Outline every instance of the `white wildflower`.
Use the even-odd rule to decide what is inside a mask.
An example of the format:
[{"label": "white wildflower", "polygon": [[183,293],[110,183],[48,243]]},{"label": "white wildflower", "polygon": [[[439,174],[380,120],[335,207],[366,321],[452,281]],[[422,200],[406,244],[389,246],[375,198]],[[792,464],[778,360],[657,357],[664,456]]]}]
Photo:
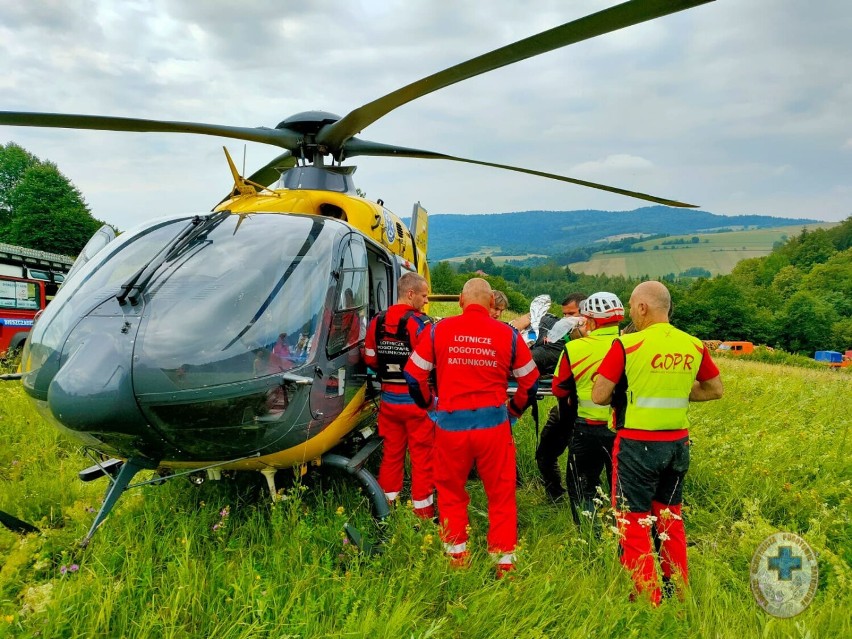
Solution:
[{"label": "white wildflower", "polygon": [[673,512],[668,508],[664,508],[660,513],[660,517],[665,520],[669,519],[680,520],[683,518]]}]

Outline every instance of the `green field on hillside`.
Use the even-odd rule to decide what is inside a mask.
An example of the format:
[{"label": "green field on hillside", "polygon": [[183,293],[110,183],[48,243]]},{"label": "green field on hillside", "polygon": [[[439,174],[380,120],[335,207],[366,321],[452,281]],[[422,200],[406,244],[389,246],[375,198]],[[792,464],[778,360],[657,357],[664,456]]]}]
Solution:
[{"label": "green field on hillside", "polygon": [[[644,252],[597,253],[588,261],[569,264],[571,270],[578,273],[611,275],[660,277],[672,273],[677,275],[693,267],[700,267],[715,275],[730,273],[734,266],[743,259],[766,256],[771,252],[774,243],[799,234],[803,226],[790,226],[777,228],[675,236],[639,242],[634,246],[645,248]],[[811,229],[832,227],[831,222],[803,227]],[[700,241],[696,244],[691,243],[691,237],[698,237]],[[670,244],[682,239],[686,244]]]},{"label": "green field on hillside", "polygon": [[490,257],[495,264],[502,264],[509,261],[517,261],[532,258],[544,258],[548,257],[547,255],[530,253],[529,254],[507,255],[503,255],[499,254],[502,249],[499,247],[484,247],[482,250],[462,256],[449,258],[442,260],[451,263],[459,263],[463,262],[467,259],[484,259]]},{"label": "green field on hillside", "polygon": [[[21,537],[0,527],[0,637],[214,637],[225,639],[260,637],[393,637],[473,638],[616,637],[808,638],[852,636],[852,440],[848,402],[849,377],[830,370],[812,370],[725,359],[719,362],[726,388],[724,400],[692,406],[692,464],[685,489],[685,518],[689,543],[691,586],[684,601],[668,600],[659,608],[627,600],[632,584],[617,561],[616,540],[607,533],[601,540],[579,534],[566,505],[551,506],[535,476],[535,431],[528,415],[515,427],[523,485],[518,490],[520,546],[518,568],[512,580],[495,581],[485,547],[485,500],[479,482],[471,481],[473,565],[465,571],[448,567],[434,525],[419,526],[408,505],[395,509],[385,527],[385,553],[365,557],[344,541],[342,526],[348,520],[370,530],[366,499],[346,480],[293,484],[283,500],[273,506],[258,484],[209,481],[198,487],[180,479],[126,494],[87,549],[77,547],[105,490],[102,481],[81,484],[75,472],[90,464],[77,447],[39,417],[17,384],[0,385],[0,509],[38,524],[43,533]],[[819,555],[820,584],[813,605],[793,620],[769,617],[755,604],[749,586],[749,562],[760,541],[778,530],[802,535]]]}]

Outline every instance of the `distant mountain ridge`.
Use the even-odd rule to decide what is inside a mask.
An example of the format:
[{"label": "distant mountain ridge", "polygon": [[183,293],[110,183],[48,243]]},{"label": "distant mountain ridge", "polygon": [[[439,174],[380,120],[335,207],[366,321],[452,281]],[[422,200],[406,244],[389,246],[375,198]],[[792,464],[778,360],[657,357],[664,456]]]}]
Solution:
[{"label": "distant mountain ridge", "polygon": [[819,220],[800,218],[780,218],[756,215],[723,216],[704,211],[678,209],[661,206],[652,206],[624,212],[592,210],[562,211],[534,211],[471,215],[449,214],[432,215],[429,219],[429,258],[432,263],[445,259],[478,253],[484,249],[496,250],[495,255],[518,255],[533,254],[554,255],[616,235],[635,233],[677,235],[704,232],[722,228],[768,228],[815,223]]}]

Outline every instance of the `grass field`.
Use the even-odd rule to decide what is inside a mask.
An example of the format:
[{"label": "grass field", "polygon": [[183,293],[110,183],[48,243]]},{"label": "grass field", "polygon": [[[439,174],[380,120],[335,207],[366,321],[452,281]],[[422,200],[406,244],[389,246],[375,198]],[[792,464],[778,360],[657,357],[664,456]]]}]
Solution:
[{"label": "grass field", "polygon": [[[523,484],[518,490],[521,545],[515,579],[496,582],[484,548],[485,502],[479,482],[471,482],[473,567],[458,572],[447,567],[434,525],[418,528],[409,506],[395,508],[385,528],[387,542],[382,556],[365,557],[343,541],[342,524],[348,520],[370,529],[367,501],[351,484],[338,480],[292,484],[284,500],[273,506],[254,482],[208,482],[197,488],[180,479],[126,494],[87,550],[77,548],[105,489],[101,481],[82,485],[75,472],[89,463],[72,443],[41,420],[16,383],[0,384],[0,509],[39,525],[43,533],[21,537],[0,527],[0,637],[394,637],[731,637],[793,637],[797,639],[852,636],[852,436],[849,412],[849,377],[830,370],[813,370],[725,359],[719,361],[726,387],[725,399],[691,407],[693,456],[684,496],[692,582],[685,601],[668,600],[658,610],[643,602],[629,603],[630,581],[617,562],[615,538],[589,539],[575,530],[568,507],[549,505],[535,477],[535,432],[528,416],[515,427]],[[819,555],[820,582],[814,603],[798,617],[786,620],[767,616],[752,600],[747,569],[755,549],[764,537],[779,530],[800,533]]]},{"label": "grass field", "polygon": [[495,264],[502,264],[508,261],[512,261],[523,260],[529,258],[541,257],[543,258],[548,255],[531,253],[529,254],[507,255],[499,254],[502,249],[499,247],[483,247],[482,250],[466,255],[448,258],[440,261],[446,261],[452,263],[459,263],[463,262],[467,259],[483,259],[490,257]]},{"label": "grass field", "polygon": [[[771,251],[774,243],[786,237],[792,237],[801,232],[802,226],[776,228],[676,236],[640,242],[635,245],[644,248],[645,252],[597,253],[588,261],[570,264],[570,269],[578,273],[634,276],[647,275],[651,277],[660,277],[670,273],[677,275],[693,267],[705,268],[713,275],[729,273],[740,260],[768,255]],[[807,225],[808,229],[829,228],[831,224]],[[687,244],[662,244],[683,239]],[[697,244],[690,243],[691,238],[697,236],[701,241]]]}]

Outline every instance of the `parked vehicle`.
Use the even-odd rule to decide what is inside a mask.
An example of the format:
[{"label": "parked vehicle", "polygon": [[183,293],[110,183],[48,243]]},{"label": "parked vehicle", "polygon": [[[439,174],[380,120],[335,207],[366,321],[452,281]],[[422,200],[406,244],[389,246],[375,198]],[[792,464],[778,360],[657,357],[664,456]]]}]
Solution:
[{"label": "parked vehicle", "polygon": [[754,349],[753,343],[745,341],[724,341],[718,346],[717,350],[727,352],[733,355],[744,355],[753,353]]},{"label": "parked vehicle", "polygon": [[0,275],[0,357],[5,357],[8,353],[13,352],[23,347],[37,315],[45,308],[47,301],[45,293],[45,282],[40,280]]},{"label": "parked vehicle", "polygon": [[816,351],[814,359],[831,367],[844,367],[844,355],[837,351]]},{"label": "parked vehicle", "polygon": [[0,275],[18,278],[42,281],[48,302],[54,297],[59,287],[64,281],[67,273],[74,262],[74,258],[63,255],[4,243],[0,243]]}]

